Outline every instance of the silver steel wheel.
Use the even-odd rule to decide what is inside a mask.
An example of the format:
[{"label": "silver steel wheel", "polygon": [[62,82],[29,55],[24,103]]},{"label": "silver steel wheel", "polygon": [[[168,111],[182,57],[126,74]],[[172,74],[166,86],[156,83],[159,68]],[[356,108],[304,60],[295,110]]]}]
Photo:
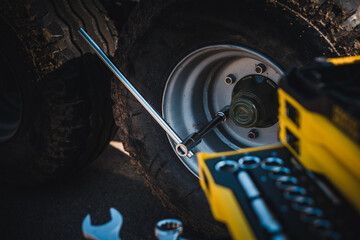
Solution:
[{"label": "silver steel wheel", "polygon": [[[239,80],[250,75],[261,75],[267,77],[277,84],[283,74],[280,68],[274,63],[264,56],[250,49],[232,45],[212,45],[192,52],[180,61],[173,70],[168,78],[163,94],[162,106],[163,116],[178,134],[183,139],[199,129],[213,118],[215,114],[230,104],[234,87]],[[206,135],[202,142],[193,149],[194,152],[219,152],[257,146],[275,144],[279,142],[277,135],[279,126],[277,122],[271,126],[263,128],[247,128],[236,125],[233,121],[229,119],[213,131]],[[182,162],[194,175],[198,176],[198,168],[196,156],[190,158],[178,156]],[[169,137],[169,141],[175,153],[176,145]],[[256,135],[252,135],[255,131]]]}]

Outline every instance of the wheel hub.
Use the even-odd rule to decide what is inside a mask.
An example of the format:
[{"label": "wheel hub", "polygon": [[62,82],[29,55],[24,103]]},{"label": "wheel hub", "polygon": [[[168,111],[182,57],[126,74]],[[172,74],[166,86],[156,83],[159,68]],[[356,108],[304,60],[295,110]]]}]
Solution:
[{"label": "wheel hub", "polygon": [[[181,60],[175,67],[169,76],[163,94],[162,112],[164,118],[179,136],[183,139],[195,132],[199,131],[206,123],[210,122],[217,113],[226,106],[232,105],[232,120],[228,120],[209,133],[202,140],[192,151],[197,152],[220,152],[279,143],[278,137],[277,106],[272,104],[269,96],[275,92],[273,99],[276,99],[276,85],[283,73],[274,63],[262,55],[254,51],[234,45],[213,45],[193,51]],[[196,156],[190,158],[178,156],[182,162],[194,175],[198,176],[198,168]],[[176,153],[176,144],[169,138],[170,143]]]}]

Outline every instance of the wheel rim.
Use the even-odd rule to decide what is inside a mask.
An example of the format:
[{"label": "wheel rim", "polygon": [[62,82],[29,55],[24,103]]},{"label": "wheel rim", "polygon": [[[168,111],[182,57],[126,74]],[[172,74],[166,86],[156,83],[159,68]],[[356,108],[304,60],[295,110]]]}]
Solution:
[{"label": "wheel rim", "polygon": [[13,74],[12,69],[5,57],[1,55],[0,66],[1,64],[0,89],[0,143],[7,141],[15,135],[19,127],[21,122],[22,110],[22,102],[21,93],[16,79]]},{"label": "wheel rim", "polygon": [[[261,75],[268,78],[277,84],[283,74],[282,70],[273,62],[264,56],[250,49],[232,45],[213,45],[193,51],[180,61],[175,67],[168,78],[166,84],[163,94],[162,105],[162,113],[165,120],[169,123],[182,139],[197,131],[214,117],[214,115],[231,102],[232,94],[235,85],[243,78],[250,75]],[[278,122],[269,127],[261,128],[254,127],[248,128],[237,126],[232,120],[228,120],[206,135],[204,139],[192,150],[195,152],[219,152],[242,149],[240,148],[253,147],[280,143],[277,136],[279,127]],[[196,176],[198,176],[198,168],[196,156],[190,158],[178,156],[182,163]],[[266,70],[259,74],[259,65],[264,63]],[[173,150],[176,152],[176,144],[168,137]],[[228,78],[229,76],[234,78],[237,81],[231,84]],[[250,131],[255,134],[253,139],[250,138]]]}]

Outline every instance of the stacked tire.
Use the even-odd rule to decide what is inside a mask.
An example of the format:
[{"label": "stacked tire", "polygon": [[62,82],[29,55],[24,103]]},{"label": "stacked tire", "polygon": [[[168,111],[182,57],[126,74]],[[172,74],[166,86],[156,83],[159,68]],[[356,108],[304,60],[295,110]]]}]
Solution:
[{"label": "stacked tire", "polygon": [[32,185],[61,177],[66,177],[97,157],[113,136],[116,130],[112,114],[112,101],[110,97],[110,81],[111,75],[93,53],[78,33],[80,27],[84,28],[108,55],[114,55],[117,43],[117,31],[109,20],[103,7],[98,1],[64,0],[38,1],[40,0],[6,0],[1,2],[0,18],[1,24],[1,43],[0,47],[1,61],[0,102],[0,177],[3,182]]}]

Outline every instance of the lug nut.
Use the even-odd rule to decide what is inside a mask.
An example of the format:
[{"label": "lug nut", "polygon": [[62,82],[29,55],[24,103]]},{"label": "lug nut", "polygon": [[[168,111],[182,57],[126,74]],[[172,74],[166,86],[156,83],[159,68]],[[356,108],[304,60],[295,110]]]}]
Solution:
[{"label": "lug nut", "polygon": [[229,85],[233,84],[236,80],[236,78],[234,74],[229,74],[229,75],[225,77],[224,81],[226,85]]},{"label": "lug nut", "polygon": [[259,135],[259,133],[257,129],[251,129],[248,134],[248,136],[250,139],[254,139],[258,137]]},{"label": "lug nut", "polygon": [[258,63],[260,64],[256,64],[255,67],[255,72],[259,74],[261,74],[265,72],[266,70],[266,65],[262,63]]}]

